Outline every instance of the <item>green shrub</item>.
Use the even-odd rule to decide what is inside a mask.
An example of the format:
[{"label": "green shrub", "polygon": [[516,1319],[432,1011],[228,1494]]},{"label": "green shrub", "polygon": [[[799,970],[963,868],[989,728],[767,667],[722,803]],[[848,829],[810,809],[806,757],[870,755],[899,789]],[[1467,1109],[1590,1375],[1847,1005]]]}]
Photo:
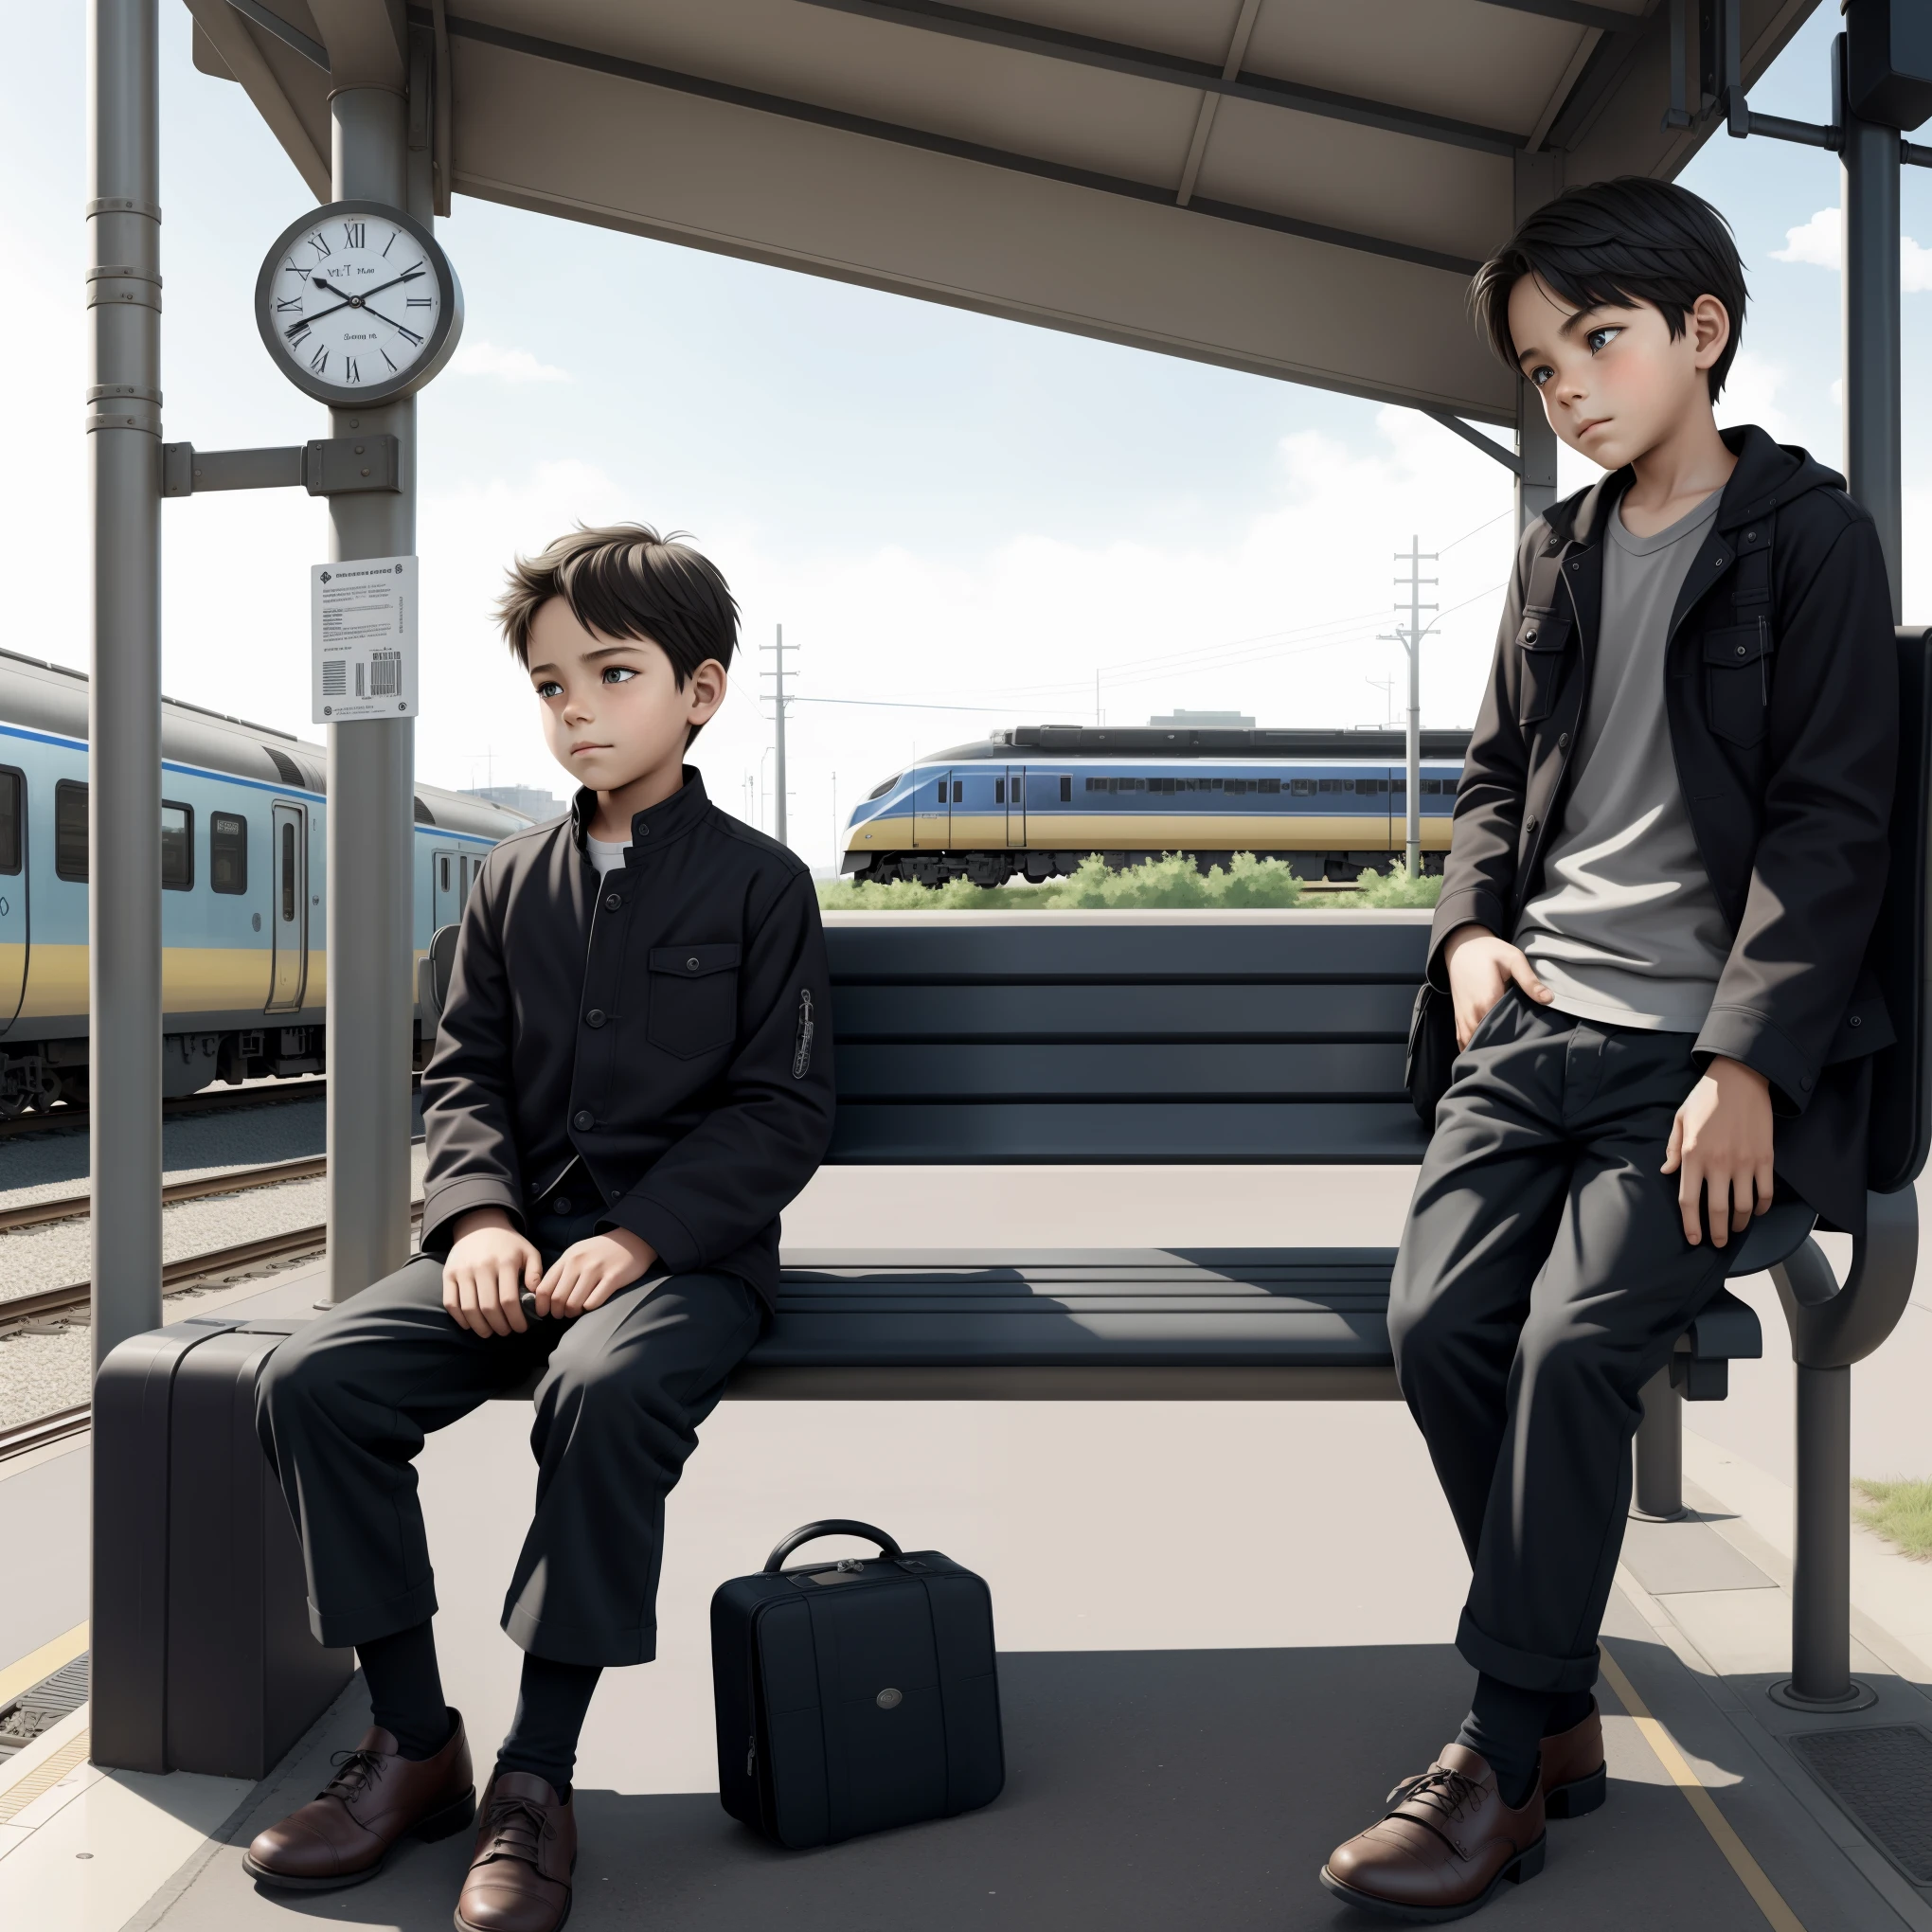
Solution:
[{"label": "green shrub", "polygon": [[1386,876],[1368,868],[1360,875],[1353,903],[1374,907],[1434,907],[1439,901],[1442,883],[1440,875],[1410,877],[1404,859],[1394,860]]},{"label": "green shrub", "polygon": [[1203,875],[1189,855],[1172,853],[1117,871],[1099,854],[1090,854],[1071,876],[1035,886],[1016,885],[987,890],[958,879],[933,889],[901,880],[888,885],[819,882],[820,905],[826,911],[1138,909],[1290,907],[1301,903],[1302,883],[1282,861],[1236,853],[1227,868],[1217,866]]},{"label": "green shrub", "polygon": [[1932,1480],[1879,1481],[1857,1479],[1852,1486],[1865,1500],[1853,1506],[1858,1520],[1896,1545],[1905,1555],[1923,1561],[1932,1560]]}]

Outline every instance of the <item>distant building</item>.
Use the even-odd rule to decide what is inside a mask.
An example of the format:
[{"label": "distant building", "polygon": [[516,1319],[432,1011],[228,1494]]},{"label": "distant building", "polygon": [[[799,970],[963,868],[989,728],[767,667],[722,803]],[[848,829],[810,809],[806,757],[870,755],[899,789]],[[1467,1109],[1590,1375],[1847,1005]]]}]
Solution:
[{"label": "distant building", "polygon": [[462,795],[475,797],[521,814],[539,823],[558,818],[564,814],[568,807],[547,791],[530,787],[510,785],[466,789]]},{"label": "distant building", "polygon": [[1252,728],[1256,723],[1255,718],[1231,710],[1201,710],[1178,709],[1169,715],[1150,717],[1149,727],[1184,728],[1225,727]]}]

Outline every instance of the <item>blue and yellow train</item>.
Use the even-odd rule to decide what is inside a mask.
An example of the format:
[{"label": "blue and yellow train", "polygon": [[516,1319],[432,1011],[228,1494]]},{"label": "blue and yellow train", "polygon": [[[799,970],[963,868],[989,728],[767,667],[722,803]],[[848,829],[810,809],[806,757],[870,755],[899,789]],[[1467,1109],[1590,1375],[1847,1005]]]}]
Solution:
[{"label": "blue and yellow train", "polygon": [[[158,838],[163,910],[163,1092],[183,1095],[213,1082],[320,1072],[326,1064],[326,752],[285,734],[172,701],[163,701],[163,799]],[[87,679],[79,672],[0,651],[0,1118],[86,1097],[88,1068],[88,921]],[[428,786],[416,787],[415,943],[420,962],[437,927],[454,921],[490,848],[528,821],[485,801]],[[419,995],[418,1064],[435,1029]]]},{"label": "blue and yellow train", "polygon": [[[1243,851],[1283,860],[1302,878],[1346,881],[1404,850],[1406,820],[1404,738],[1389,731],[1322,732],[1231,727],[1144,727],[1020,726],[933,755],[878,786],[849,816],[841,869],[861,881],[912,880],[932,886],[958,877],[992,887],[1018,875],[1032,883],[1071,871],[1092,852],[1123,867],[1166,852],[1190,852],[1204,868]],[[1424,870],[1440,872],[1469,734],[1427,730],[1422,734],[1421,839]]]}]

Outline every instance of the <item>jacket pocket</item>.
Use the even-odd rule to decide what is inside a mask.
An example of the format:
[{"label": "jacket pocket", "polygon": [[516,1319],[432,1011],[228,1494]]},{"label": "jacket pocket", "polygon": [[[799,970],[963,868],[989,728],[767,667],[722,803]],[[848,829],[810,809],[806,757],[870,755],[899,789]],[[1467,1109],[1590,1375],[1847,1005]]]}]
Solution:
[{"label": "jacket pocket", "polygon": [[1567,614],[1532,610],[1524,615],[1515,639],[1521,653],[1517,715],[1519,724],[1527,726],[1541,721],[1550,713],[1567,660],[1571,624]]},{"label": "jacket pocket", "polygon": [[1708,721],[1714,735],[1744,747],[1758,744],[1765,734],[1775,647],[1768,623],[1762,618],[1750,623],[1725,627],[1705,634],[1703,644]]},{"label": "jacket pocket", "polygon": [[648,957],[650,975],[646,1031],[649,1043],[680,1058],[694,1058],[731,1044],[737,1030],[737,988],[742,951],[740,944],[717,942],[651,948]]}]

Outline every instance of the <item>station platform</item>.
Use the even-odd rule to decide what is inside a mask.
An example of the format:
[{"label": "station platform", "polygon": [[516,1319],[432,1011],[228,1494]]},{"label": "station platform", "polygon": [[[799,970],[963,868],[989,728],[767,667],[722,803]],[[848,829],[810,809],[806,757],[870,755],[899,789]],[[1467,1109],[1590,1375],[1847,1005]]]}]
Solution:
[{"label": "station platform", "polygon": [[[1427,1763],[1465,1709],[1472,1674],[1450,1646],[1468,1570],[1412,1423],[1400,1404],[724,1403],[670,1505],[657,1663],[605,1675],[577,1769],[581,1852],[572,1927],[881,1929],[1255,1928],[1366,1926],[1315,1882],[1326,1851],[1373,1818],[1389,1785]],[[1545,1874],[1489,1907],[1483,1924],[1678,1932],[1932,1927],[1932,1807],[1905,1808],[1915,1748],[1932,1754],[1932,1569],[1858,1531],[1853,1558],[1854,1666],[1879,1701],[1852,1716],[1796,1716],[1766,1696],[1789,1654],[1790,1373],[1768,1281],[1738,1283],[1765,1317],[1766,1361],[1735,1365],[1731,1402],[1689,1410],[1686,1521],[1632,1525],[1604,1635],[1610,1802],[1593,1816],[1553,1825]],[[774,1851],[718,1807],[706,1609],[718,1582],[753,1569],[794,1525],[833,1513],[860,1517],[981,1570],[994,1593],[1009,1775],[1005,1795],[982,1813],[803,1854]],[[262,1932],[304,1921],[408,1932],[449,1924],[468,1839],[403,1847],[378,1880],[343,1893],[261,1894],[239,1865],[248,1836],[317,1791],[367,1720],[359,1679],[262,1782],[99,1772],[85,1763],[85,1707],[0,1767],[0,1924],[74,1932]],[[1112,1241],[1280,1238],[1392,1242],[1408,1191],[1401,1170],[1193,1170],[1188,1193],[1124,1170],[884,1171],[827,1171],[787,1222],[800,1246],[884,1221],[932,1230],[997,1213],[1078,1243],[1102,1224]],[[510,1717],[519,1655],[495,1624],[531,1486],[527,1410],[498,1402],[431,1440],[420,1466],[438,1579],[444,1678],[483,1762]],[[0,1688],[84,1638],[86,1440],[0,1464],[0,1537],[32,1584],[0,1601]],[[1922,1400],[1932,1357],[1932,1296],[1923,1291],[1887,1348],[1855,1373],[1861,1474],[1923,1474],[1932,1453]],[[320,1271],[304,1267],[248,1292],[251,1310],[303,1309],[320,1294]]]}]

